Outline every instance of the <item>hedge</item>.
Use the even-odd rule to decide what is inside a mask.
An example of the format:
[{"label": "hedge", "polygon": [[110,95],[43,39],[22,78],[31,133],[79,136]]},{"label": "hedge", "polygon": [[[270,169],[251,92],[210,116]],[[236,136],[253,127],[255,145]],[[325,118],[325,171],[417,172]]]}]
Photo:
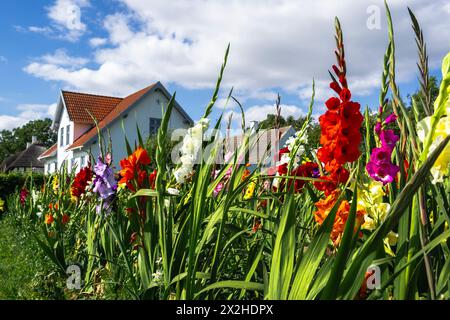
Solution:
[{"label": "hedge", "polygon": [[0,198],[5,200],[7,196],[15,192],[22,187],[25,183],[27,179],[33,178],[35,185],[39,187],[44,183],[44,175],[36,173],[30,174],[32,173],[0,173]]}]

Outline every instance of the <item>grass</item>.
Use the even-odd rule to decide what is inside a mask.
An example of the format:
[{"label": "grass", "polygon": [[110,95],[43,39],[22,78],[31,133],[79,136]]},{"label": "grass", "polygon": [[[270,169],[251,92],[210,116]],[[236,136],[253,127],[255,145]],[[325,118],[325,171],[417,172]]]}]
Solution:
[{"label": "grass", "polygon": [[61,287],[61,281],[63,280],[52,271],[54,269],[49,260],[39,248],[37,244],[27,231],[31,226],[24,227],[19,225],[12,215],[6,214],[0,218],[0,300],[18,300],[41,299],[60,299],[64,297]]}]

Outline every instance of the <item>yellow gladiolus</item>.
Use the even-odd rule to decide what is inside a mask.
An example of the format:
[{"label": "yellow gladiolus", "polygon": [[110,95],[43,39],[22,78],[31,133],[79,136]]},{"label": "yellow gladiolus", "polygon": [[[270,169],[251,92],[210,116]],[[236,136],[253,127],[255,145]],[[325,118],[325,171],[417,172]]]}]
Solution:
[{"label": "yellow gladiolus", "polygon": [[391,206],[387,203],[383,203],[384,192],[382,183],[377,181],[373,181],[367,184],[364,184],[362,188],[358,189],[358,209],[365,210],[366,212],[364,225],[363,223],[362,227],[363,229],[370,230],[374,230],[385,218]]},{"label": "yellow gladiolus", "polygon": [[256,187],[256,182],[252,181],[253,182],[250,182],[247,188],[244,196],[244,200],[247,200],[253,197],[254,192]]},{"label": "yellow gladiolus", "polygon": [[[430,171],[433,177],[432,183],[435,184],[443,181],[443,177],[449,174],[450,154],[450,144],[447,145],[442,152],[434,164]],[[438,147],[441,142],[450,134],[450,108],[447,108],[447,116],[440,119],[436,127],[433,137],[433,141],[430,147],[429,152],[431,152]],[[418,135],[421,142],[423,143],[425,139],[431,124],[431,117],[427,117],[418,123]]]},{"label": "yellow gladiolus", "polygon": [[57,175],[56,175],[53,177],[52,186],[54,193],[57,193],[59,188],[59,181]]}]

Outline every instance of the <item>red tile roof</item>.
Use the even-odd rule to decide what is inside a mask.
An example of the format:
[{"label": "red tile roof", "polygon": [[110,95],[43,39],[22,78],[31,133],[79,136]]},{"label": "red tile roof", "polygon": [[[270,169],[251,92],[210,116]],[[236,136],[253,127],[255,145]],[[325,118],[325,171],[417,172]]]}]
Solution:
[{"label": "red tile roof", "polygon": [[[157,84],[153,84],[149,86],[126,97],[127,98],[122,99],[120,103],[98,122],[98,126],[100,130],[106,127],[110,123],[116,119],[149,91]],[[95,137],[98,133],[95,126],[81,136],[71,145],[66,149],[69,150],[81,147],[90,140]]]},{"label": "red tile roof", "polygon": [[50,148],[45,151],[40,155],[38,157],[39,160],[45,158],[55,156],[57,151],[57,144],[52,145]]},{"label": "red tile roof", "polygon": [[123,100],[122,98],[103,96],[90,94],[70,92],[68,91],[62,91],[64,101],[70,120],[77,123],[94,124],[92,116],[98,121],[102,120]]}]

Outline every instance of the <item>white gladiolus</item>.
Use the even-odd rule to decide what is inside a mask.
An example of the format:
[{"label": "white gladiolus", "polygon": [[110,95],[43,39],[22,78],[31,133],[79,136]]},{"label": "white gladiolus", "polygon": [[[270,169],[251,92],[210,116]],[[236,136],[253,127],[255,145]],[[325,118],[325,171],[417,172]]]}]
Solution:
[{"label": "white gladiolus", "polygon": [[203,140],[203,132],[207,130],[209,126],[209,119],[202,118],[196,125],[188,130],[186,135],[183,140],[183,144],[180,150],[181,154],[180,161],[181,165],[178,169],[174,171],[174,175],[177,183],[182,184],[184,183],[187,176],[192,173],[194,164],[200,150],[202,146]]},{"label": "white gladiolus", "polygon": [[[299,166],[301,161],[301,157],[305,152],[304,144],[306,144],[308,140],[306,134],[303,134],[300,130],[292,136],[288,138],[284,146],[284,147],[289,149],[289,153],[282,154],[281,158],[277,165],[278,166],[285,164],[289,164],[293,156],[294,158],[293,169]],[[295,149],[296,151],[295,156],[293,153]]]},{"label": "white gladiolus", "polygon": [[177,189],[173,188],[168,188],[167,191],[170,195],[173,195],[178,196],[180,193],[181,192]]}]

